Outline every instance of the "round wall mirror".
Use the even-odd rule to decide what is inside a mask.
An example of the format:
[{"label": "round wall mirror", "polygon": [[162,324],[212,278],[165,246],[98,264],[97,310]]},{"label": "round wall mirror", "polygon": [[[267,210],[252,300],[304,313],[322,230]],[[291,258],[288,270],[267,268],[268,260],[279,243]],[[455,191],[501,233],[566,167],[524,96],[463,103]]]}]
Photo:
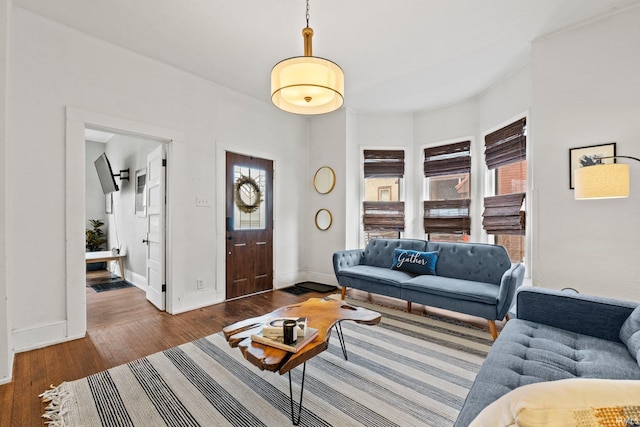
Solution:
[{"label": "round wall mirror", "polygon": [[332,191],[335,185],[336,178],[335,173],[332,168],[327,166],[323,166],[317,170],[314,176],[314,187],[317,192],[321,194],[326,194]]},{"label": "round wall mirror", "polygon": [[325,209],[321,209],[317,211],[315,218],[315,223],[317,228],[322,231],[329,229],[332,223],[332,216],[329,210]]}]

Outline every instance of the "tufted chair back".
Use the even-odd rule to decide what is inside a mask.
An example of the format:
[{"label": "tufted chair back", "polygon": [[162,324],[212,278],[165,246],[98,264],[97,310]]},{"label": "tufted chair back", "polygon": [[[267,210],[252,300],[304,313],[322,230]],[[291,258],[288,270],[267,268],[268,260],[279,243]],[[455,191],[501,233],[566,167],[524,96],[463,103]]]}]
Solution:
[{"label": "tufted chair back", "polygon": [[503,275],[511,266],[511,261],[504,247],[496,245],[473,243],[456,243],[434,242],[429,241],[427,245],[427,251],[438,251],[438,257],[436,267],[436,275],[459,279],[491,283],[499,285]]},{"label": "tufted chair back", "polygon": [[367,245],[364,251],[363,261],[362,264],[372,266],[390,268],[393,263],[394,251],[396,248],[420,251],[425,251],[427,246],[427,242],[423,240],[407,239],[372,239]]}]

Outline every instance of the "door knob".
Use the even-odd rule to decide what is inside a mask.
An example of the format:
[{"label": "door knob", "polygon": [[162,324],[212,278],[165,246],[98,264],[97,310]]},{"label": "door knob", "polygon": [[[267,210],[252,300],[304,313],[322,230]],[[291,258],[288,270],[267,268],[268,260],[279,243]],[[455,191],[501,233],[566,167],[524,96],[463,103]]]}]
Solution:
[{"label": "door knob", "polygon": [[142,243],[147,244],[150,242],[148,241],[150,240],[144,239],[143,238]]}]

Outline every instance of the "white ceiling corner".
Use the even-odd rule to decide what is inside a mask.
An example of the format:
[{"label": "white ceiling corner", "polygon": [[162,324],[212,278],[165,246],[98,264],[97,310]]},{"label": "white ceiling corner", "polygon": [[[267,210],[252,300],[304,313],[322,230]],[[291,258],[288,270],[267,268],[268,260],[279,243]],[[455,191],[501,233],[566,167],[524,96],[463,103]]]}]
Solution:
[{"label": "white ceiling corner", "polygon": [[106,132],[89,128],[85,128],[85,140],[103,143],[107,143],[114,135],[113,133]]}]

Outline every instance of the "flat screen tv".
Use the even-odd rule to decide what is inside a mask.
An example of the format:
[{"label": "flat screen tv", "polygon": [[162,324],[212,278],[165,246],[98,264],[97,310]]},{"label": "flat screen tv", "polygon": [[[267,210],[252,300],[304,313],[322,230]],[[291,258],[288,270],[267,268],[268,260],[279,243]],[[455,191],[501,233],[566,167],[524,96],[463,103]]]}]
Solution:
[{"label": "flat screen tv", "polygon": [[94,164],[96,168],[98,175],[104,194],[107,194],[115,191],[119,191],[119,189],[112,171],[110,163],[106,155],[104,153],[95,160]]}]

